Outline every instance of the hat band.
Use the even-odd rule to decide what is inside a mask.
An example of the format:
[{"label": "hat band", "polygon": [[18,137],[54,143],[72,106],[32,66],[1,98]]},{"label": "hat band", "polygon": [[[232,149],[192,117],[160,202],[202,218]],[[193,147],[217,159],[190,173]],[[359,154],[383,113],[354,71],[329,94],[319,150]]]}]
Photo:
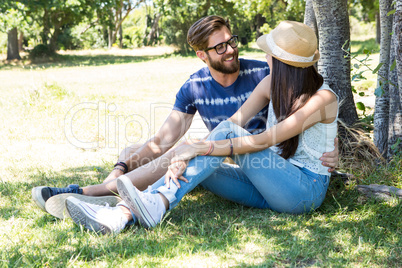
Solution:
[{"label": "hat band", "polygon": [[272,37],[272,33],[266,35],[266,39],[268,47],[269,47],[274,55],[275,56],[282,59],[294,62],[311,62],[314,58],[314,54],[310,57],[305,57],[297,55],[292,54],[284,50],[278,46],[276,44]]}]

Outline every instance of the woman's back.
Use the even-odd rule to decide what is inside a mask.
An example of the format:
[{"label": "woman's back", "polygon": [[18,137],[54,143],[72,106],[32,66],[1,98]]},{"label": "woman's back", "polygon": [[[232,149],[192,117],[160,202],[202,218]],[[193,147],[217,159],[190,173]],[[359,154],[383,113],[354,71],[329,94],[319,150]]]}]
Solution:
[{"label": "woman's back", "polygon": [[[324,167],[319,159],[323,153],[334,150],[334,142],[337,132],[337,116],[334,121],[328,124],[318,123],[304,131],[298,136],[299,141],[297,149],[294,155],[287,160],[293,164],[300,167],[304,167],[315,173],[325,175],[329,175],[328,169]],[[272,101],[269,106],[267,122],[267,129],[277,124],[277,120],[273,108]],[[328,85],[323,84],[319,90],[323,90],[324,89],[329,90],[338,98],[338,96],[330,89]],[[276,146],[272,146],[271,149],[278,154],[280,154],[280,149]]]}]

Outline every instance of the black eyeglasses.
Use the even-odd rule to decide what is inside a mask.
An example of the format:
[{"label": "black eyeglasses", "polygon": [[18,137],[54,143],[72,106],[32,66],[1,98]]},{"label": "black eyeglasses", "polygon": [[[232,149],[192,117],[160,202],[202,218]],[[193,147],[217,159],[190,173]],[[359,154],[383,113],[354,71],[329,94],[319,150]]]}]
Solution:
[{"label": "black eyeglasses", "polygon": [[227,45],[229,44],[233,49],[237,47],[238,43],[238,37],[237,35],[233,35],[227,42],[224,42],[220,43],[213,47],[210,47],[203,50],[206,52],[210,50],[215,49],[217,54],[220,55],[225,53],[227,49]]}]

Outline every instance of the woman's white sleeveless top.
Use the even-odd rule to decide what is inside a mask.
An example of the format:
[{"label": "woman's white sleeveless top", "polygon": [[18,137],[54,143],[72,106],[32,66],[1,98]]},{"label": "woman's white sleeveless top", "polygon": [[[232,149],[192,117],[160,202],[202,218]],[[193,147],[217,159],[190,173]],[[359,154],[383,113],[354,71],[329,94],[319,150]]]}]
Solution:
[{"label": "woman's white sleeveless top", "polygon": [[[299,136],[299,143],[295,155],[289,158],[288,161],[294,165],[305,168],[315,173],[325,175],[331,175],[328,171],[328,167],[323,166],[321,161],[319,159],[324,152],[330,152],[334,150],[334,140],[337,134],[337,127],[338,111],[336,118],[333,122],[328,124],[318,123],[304,131]],[[269,105],[267,124],[267,129],[277,124],[277,120],[273,109],[272,100]],[[330,89],[328,85],[323,84],[319,90],[325,89],[331,91],[336,97],[339,103],[339,97]],[[276,145],[269,148],[278,154],[280,154],[280,150]]]}]

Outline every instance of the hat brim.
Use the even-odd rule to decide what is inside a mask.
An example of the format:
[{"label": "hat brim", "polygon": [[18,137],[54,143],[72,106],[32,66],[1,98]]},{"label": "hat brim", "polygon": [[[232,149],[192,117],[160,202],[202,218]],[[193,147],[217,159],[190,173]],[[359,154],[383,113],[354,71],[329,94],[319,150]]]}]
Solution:
[{"label": "hat brim", "polygon": [[280,61],[292,66],[297,67],[305,68],[313,65],[319,60],[320,56],[320,54],[318,50],[315,51],[314,56],[312,61],[306,62],[299,62],[291,61],[278,57],[277,56],[273,54],[266,41],[266,35],[261,35],[257,40],[257,44],[259,48],[268,54],[277,59]]}]

